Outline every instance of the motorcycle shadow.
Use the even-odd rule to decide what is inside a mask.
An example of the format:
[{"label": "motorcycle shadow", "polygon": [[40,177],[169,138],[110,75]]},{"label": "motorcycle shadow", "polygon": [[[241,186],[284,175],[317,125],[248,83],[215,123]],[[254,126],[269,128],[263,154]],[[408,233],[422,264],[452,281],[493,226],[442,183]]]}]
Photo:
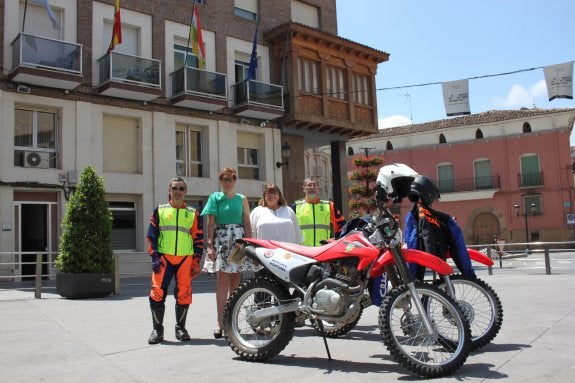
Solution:
[{"label": "motorcycle shadow", "polygon": [[[340,359],[332,355],[331,361],[325,356],[324,358],[320,357],[314,357],[289,355],[278,355],[268,362],[275,365],[294,366],[306,368],[325,370],[324,374],[328,375],[335,372],[366,374],[371,373],[393,373],[404,374],[409,373],[402,367],[393,361],[389,355],[372,355],[373,358],[382,359],[386,359],[387,364],[380,361],[370,363],[353,361],[352,359]],[[415,379],[415,376],[413,380],[420,380],[420,378]]]},{"label": "motorcycle shadow", "polygon": [[[352,330],[347,333],[336,338],[336,339],[341,340],[355,340],[378,341],[382,341],[378,326],[374,325],[372,326],[357,326]],[[296,328],[295,337],[321,337],[321,333],[317,330],[312,327],[307,326],[303,328]],[[330,339],[328,337],[328,342]]]},{"label": "motorcycle shadow", "polygon": [[484,353],[503,352],[507,352],[520,351],[527,348],[531,348],[533,346],[526,344],[497,344],[491,343],[483,347],[476,351],[472,352],[472,355],[476,355]]}]

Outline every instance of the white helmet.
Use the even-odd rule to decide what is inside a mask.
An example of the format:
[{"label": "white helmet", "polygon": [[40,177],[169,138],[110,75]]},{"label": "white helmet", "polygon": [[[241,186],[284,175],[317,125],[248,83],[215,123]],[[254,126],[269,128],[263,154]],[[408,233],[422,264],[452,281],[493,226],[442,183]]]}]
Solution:
[{"label": "white helmet", "polygon": [[399,163],[394,163],[383,166],[380,170],[376,182],[378,186],[376,190],[376,199],[385,201],[392,199],[396,202],[407,196],[410,190],[410,185],[418,175],[418,173],[407,165]]}]

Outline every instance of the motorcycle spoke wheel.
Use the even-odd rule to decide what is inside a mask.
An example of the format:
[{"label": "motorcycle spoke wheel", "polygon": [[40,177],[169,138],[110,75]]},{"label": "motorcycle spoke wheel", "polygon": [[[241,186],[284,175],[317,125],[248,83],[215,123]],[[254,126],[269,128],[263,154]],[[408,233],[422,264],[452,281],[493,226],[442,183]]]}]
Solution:
[{"label": "motorcycle spoke wheel", "polygon": [[426,314],[429,318],[434,331],[430,335],[425,326],[421,315],[412,301],[413,297],[407,286],[400,286],[390,291],[380,307],[379,324],[382,337],[392,357],[405,368],[423,377],[432,378],[449,375],[461,367],[469,355],[471,344],[471,334],[469,326],[457,304],[438,288],[418,282],[416,282],[417,297],[422,303]]},{"label": "motorcycle spoke wheel", "polygon": [[272,280],[265,278],[256,278],[246,281],[232,293],[225,306],[223,315],[224,321],[224,330],[226,339],[231,348],[243,359],[253,361],[260,361],[268,359],[276,355],[285,348],[293,336],[295,325],[295,318],[294,313],[279,314],[257,319],[254,317],[254,313],[258,310],[276,306],[289,299],[288,292],[279,286]]},{"label": "motorcycle spoke wheel", "polygon": [[[450,279],[453,285],[456,300],[470,325],[472,338],[472,350],[476,350],[490,343],[498,333],[501,327],[503,320],[503,310],[501,302],[494,290],[489,285],[479,278],[460,275],[451,275]],[[446,290],[444,279],[440,279],[435,282],[442,290]]]}]

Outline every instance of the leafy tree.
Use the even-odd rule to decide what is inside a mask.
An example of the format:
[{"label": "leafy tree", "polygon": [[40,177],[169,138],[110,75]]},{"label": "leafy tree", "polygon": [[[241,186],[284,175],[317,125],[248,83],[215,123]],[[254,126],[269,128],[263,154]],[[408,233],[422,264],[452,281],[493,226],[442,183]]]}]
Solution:
[{"label": "leafy tree", "polygon": [[368,156],[369,148],[364,148],[366,152],[365,155],[359,155],[353,158],[353,163],[357,170],[353,171],[349,178],[355,183],[350,187],[349,192],[350,196],[349,201],[349,205],[352,212],[351,218],[369,213],[376,207],[374,198],[375,188],[375,183],[378,173],[380,165],[383,164],[383,156]]},{"label": "leafy tree", "polygon": [[76,190],[68,202],[66,212],[62,222],[63,231],[60,240],[60,253],[55,262],[55,268],[64,273],[108,273],[114,271],[114,259],[111,247],[112,217],[105,200],[105,194],[103,178],[97,175],[93,167],[86,167],[82,173]]}]

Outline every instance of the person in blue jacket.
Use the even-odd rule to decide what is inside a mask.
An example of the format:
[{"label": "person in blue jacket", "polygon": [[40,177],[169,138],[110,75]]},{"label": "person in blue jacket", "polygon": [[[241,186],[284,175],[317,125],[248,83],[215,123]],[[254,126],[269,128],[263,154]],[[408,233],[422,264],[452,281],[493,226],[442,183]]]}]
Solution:
[{"label": "person in blue jacket", "polygon": [[[404,240],[408,248],[421,250],[446,260],[448,252],[461,273],[467,276],[476,276],[465,243],[463,233],[453,218],[449,215],[431,208],[433,201],[441,196],[435,184],[428,177],[419,175],[411,183],[408,198],[414,204],[405,219]],[[425,272],[425,267],[414,264],[410,264],[410,270],[416,279],[423,280]]]}]

